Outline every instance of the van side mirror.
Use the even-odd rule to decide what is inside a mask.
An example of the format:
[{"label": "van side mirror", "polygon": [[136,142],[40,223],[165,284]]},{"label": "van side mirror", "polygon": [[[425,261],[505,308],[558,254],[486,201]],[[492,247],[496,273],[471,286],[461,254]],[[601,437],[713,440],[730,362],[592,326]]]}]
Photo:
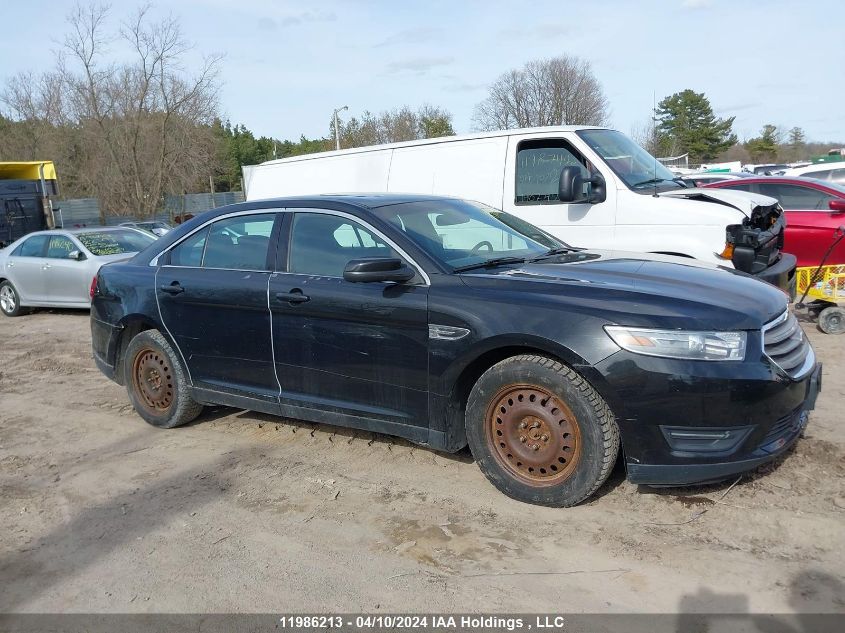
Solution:
[{"label": "van side mirror", "polygon": [[845,199],[833,199],[829,201],[829,209],[835,213],[845,213]]},{"label": "van side mirror", "polygon": [[[598,173],[594,174],[591,178],[585,181],[582,175],[582,171],[580,167],[572,166],[562,168],[559,180],[558,194],[560,202],[581,203],[598,203],[603,202],[606,198],[606,183],[603,177]],[[589,196],[584,195],[583,190],[585,182],[591,184],[591,192]]]},{"label": "van side mirror", "polygon": [[415,276],[415,271],[405,264],[399,258],[377,257],[361,258],[350,260],[345,267],[343,275],[344,280],[351,282],[394,282],[401,283],[409,281]]}]

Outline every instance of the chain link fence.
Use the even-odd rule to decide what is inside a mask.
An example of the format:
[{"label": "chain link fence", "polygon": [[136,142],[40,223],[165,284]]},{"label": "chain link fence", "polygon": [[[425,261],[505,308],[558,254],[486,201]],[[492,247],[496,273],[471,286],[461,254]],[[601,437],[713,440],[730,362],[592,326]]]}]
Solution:
[{"label": "chain link fence", "polygon": [[[112,226],[131,221],[146,221],[157,220],[173,223],[176,218],[189,217],[217,207],[243,202],[245,198],[243,192],[204,193],[177,195],[168,195],[165,200],[164,209],[153,217],[137,217],[105,213],[105,225]],[[81,198],[79,199],[66,199],[54,203],[54,214],[57,225],[67,228],[90,226],[98,226],[102,224],[98,200],[94,198]]]}]

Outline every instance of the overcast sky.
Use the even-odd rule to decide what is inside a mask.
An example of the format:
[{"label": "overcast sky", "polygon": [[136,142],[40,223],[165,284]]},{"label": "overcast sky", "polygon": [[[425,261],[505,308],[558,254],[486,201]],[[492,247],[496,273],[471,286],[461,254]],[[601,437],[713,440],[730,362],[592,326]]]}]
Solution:
[{"label": "overcast sky", "polygon": [[[333,107],[348,105],[352,114],[428,102],[451,111],[457,132],[471,131],[473,106],[485,97],[485,87],[503,72],[529,60],[563,54],[577,55],[589,60],[609,99],[612,125],[626,133],[649,118],[653,92],[658,99],[686,88],[705,93],[720,116],[736,116],[734,130],[741,140],[756,135],[763,123],[803,127],[811,141],[845,140],[845,99],[843,30],[845,26],[845,0],[594,0],[590,2],[563,0],[427,0],[365,1],[181,0],[154,4],[158,13],[170,11],[180,18],[187,38],[196,43],[196,53],[223,52],[221,104],[225,116],[261,135],[294,139],[326,135]],[[3,3],[3,36],[0,40],[0,79],[24,70],[40,71],[52,63],[44,47],[56,48],[73,0]],[[111,3],[115,25],[139,3],[120,0]]]}]

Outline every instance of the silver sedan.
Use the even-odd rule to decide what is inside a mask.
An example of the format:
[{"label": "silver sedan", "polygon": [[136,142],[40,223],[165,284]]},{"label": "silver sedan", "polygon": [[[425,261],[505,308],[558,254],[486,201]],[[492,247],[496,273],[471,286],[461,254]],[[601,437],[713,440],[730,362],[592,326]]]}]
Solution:
[{"label": "silver sedan", "polygon": [[103,228],[63,229],[29,233],[0,251],[0,309],[7,316],[17,316],[25,312],[28,307],[90,308],[90,289],[93,278],[103,264],[128,259],[154,242],[156,238],[148,233],[132,228]]}]

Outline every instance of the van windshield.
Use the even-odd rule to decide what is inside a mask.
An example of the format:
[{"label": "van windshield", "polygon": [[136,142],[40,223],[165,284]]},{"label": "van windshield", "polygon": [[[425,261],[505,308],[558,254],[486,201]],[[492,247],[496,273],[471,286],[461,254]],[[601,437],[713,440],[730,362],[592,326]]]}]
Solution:
[{"label": "van windshield", "polygon": [[628,187],[635,191],[646,191],[656,186],[664,188],[679,188],[685,186],[675,180],[675,175],[648,152],[622,133],[614,130],[595,129],[576,132],[608,165],[625,183]]},{"label": "van windshield", "polygon": [[503,212],[481,203],[459,200],[445,199],[394,204],[376,208],[372,211],[383,220],[389,222],[405,233],[415,244],[436,260],[454,269],[472,266],[503,258],[526,259],[547,253],[549,248],[563,244],[541,230],[527,223],[518,230],[495,216]]}]

